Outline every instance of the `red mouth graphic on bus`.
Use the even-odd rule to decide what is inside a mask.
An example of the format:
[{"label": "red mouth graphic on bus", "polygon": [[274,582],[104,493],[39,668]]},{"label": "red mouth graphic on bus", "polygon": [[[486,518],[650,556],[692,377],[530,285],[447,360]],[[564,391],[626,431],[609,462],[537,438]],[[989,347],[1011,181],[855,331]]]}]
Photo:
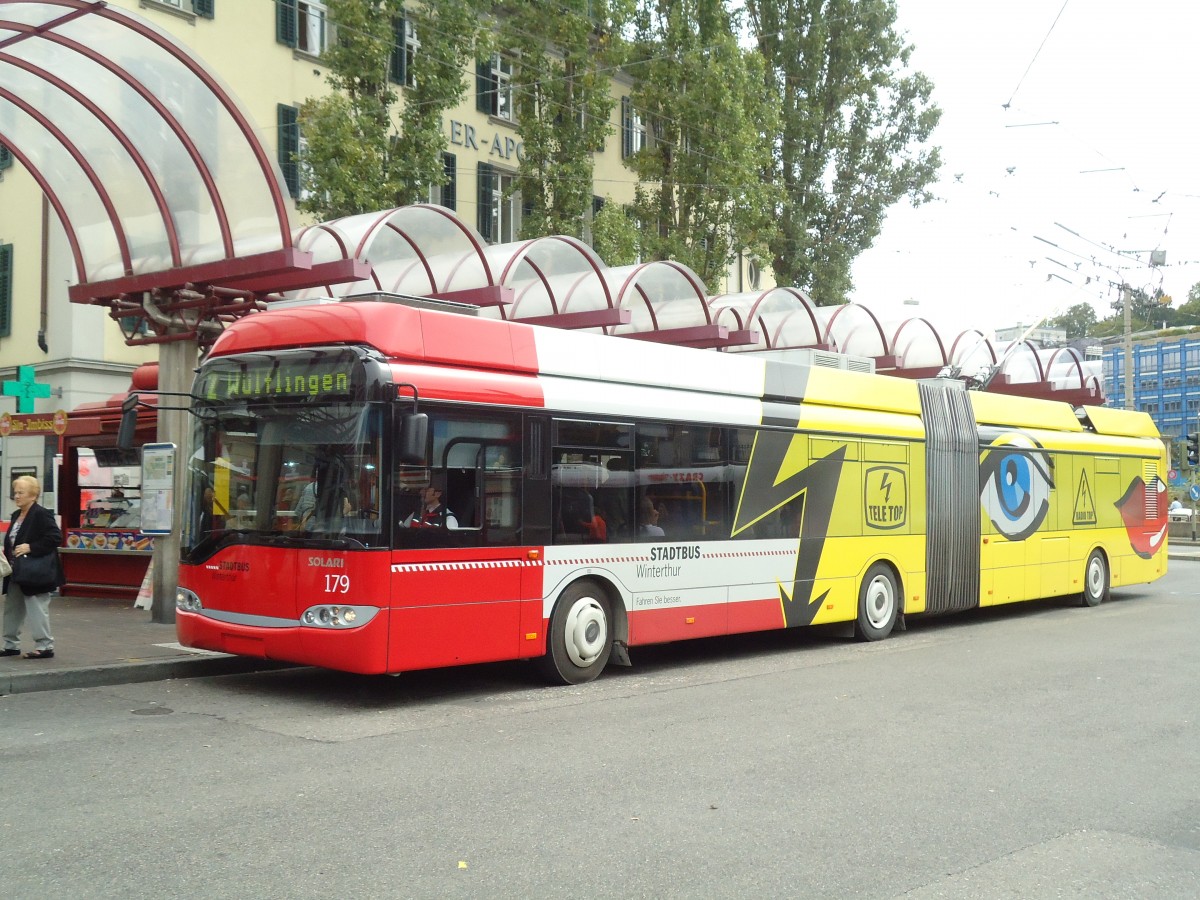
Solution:
[{"label": "red mouth graphic on bus", "polygon": [[[1139,557],[1150,559],[1161,547],[1166,536],[1168,517],[1167,511],[1168,497],[1165,483],[1156,476],[1149,488],[1141,477],[1134,479],[1123,497],[1115,504],[1121,514],[1132,548]],[[1154,503],[1150,503],[1149,490],[1154,492]],[[1148,515],[1148,506],[1153,515]]]}]

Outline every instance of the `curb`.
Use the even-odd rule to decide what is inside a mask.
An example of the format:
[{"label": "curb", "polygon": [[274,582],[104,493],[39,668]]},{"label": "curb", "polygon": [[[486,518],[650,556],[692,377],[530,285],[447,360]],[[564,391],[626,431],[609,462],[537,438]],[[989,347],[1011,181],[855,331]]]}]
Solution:
[{"label": "curb", "polygon": [[214,658],[153,660],[105,664],[82,668],[34,671],[11,674],[0,674],[0,696],[35,692],[105,686],[180,678],[211,677],[295,667],[291,664],[255,658],[223,655]]}]

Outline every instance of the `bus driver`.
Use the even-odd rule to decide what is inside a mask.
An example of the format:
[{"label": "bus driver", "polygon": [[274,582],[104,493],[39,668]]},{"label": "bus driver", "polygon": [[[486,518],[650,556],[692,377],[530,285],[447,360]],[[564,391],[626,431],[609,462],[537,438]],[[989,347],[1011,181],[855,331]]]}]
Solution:
[{"label": "bus driver", "polygon": [[418,528],[441,527],[455,529],[459,526],[456,517],[442,503],[443,490],[439,481],[431,481],[429,485],[422,489],[421,494],[422,501],[421,508],[407,517],[401,525],[405,528]]}]

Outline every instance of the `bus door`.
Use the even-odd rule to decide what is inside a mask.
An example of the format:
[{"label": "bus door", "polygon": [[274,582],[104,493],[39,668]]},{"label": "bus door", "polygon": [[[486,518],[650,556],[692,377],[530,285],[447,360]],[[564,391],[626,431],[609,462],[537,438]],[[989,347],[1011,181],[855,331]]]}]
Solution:
[{"label": "bus door", "polygon": [[522,577],[528,555],[522,544],[520,510],[521,458],[516,416],[473,416],[461,414],[431,415],[431,466],[401,467],[395,482],[394,510],[397,521],[394,533],[390,670],[421,668],[510,659],[520,656]]}]

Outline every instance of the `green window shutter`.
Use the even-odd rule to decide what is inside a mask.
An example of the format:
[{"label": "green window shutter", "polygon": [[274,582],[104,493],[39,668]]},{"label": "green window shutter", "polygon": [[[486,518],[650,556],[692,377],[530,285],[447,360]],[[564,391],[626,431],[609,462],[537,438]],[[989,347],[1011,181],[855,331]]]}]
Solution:
[{"label": "green window shutter", "polygon": [[11,336],[12,310],[13,272],[13,246],[9,244],[0,245],[0,337],[7,337]]},{"label": "green window shutter", "polygon": [[456,210],[457,176],[456,154],[443,153],[444,172],[448,180],[441,186],[441,205],[450,210]]},{"label": "green window shutter", "polygon": [[13,165],[13,154],[2,144],[0,144],[0,171]]},{"label": "green window shutter", "polygon": [[402,12],[393,18],[394,44],[389,65],[389,80],[400,85],[406,84],[406,70],[405,17]]},{"label": "green window shutter", "polygon": [[211,19],[215,17],[215,0],[193,0],[193,10],[197,16]]},{"label": "green window shutter", "polygon": [[278,159],[290,196],[297,199],[300,193],[299,174],[299,163],[297,157],[299,150],[299,137],[298,110],[293,106],[281,104],[277,106],[278,140]]},{"label": "green window shutter", "polygon": [[298,43],[298,23],[297,0],[276,0],[276,11],[277,41],[295,49]]},{"label": "green window shutter", "polygon": [[622,158],[627,158],[633,155],[633,116],[631,99],[624,95],[621,99],[622,145]]},{"label": "green window shutter", "polygon": [[492,72],[492,64],[490,59],[485,61],[478,61],[476,75],[476,90],[477,110],[489,114],[495,114],[497,110],[497,84]]},{"label": "green window shutter", "polygon": [[496,175],[494,167],[486,163],[478,163],[478,214],[477,218],[478,230],[481,236],[490,243],[494,240],[493,225],[493,207],[496,189]]}]

